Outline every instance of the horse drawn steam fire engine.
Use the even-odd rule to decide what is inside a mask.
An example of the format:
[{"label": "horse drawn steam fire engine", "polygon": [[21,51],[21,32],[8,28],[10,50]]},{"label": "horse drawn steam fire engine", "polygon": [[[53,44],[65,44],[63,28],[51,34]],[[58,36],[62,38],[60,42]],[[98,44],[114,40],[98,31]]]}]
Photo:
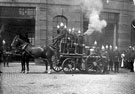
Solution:
[{"label": "horse drawn steam fire engine", "polygon": [[88,46],[85,46],[84,35],[80,31],[76,32],[73,27],[73,29],[67,29],[61,22],[61,25],[56,28],[58,28],[57,31],[58,36],[55,38],[54,39],[53,45],[55,45],[56,52],[57,54],[52,58],[53,64],[53,69],[57,72],[61,71],[62,70],[66,73],[71,73],[75,71],[75,70],[86,71],[95,71],[99,73],[104,73],[105,71],[105,66],[107,65],[106,56],[101,56],[101,54],[99,54],[99,49],[98,51],[95,47],[93,50],[94,53],[88,54],[89,48]]}]

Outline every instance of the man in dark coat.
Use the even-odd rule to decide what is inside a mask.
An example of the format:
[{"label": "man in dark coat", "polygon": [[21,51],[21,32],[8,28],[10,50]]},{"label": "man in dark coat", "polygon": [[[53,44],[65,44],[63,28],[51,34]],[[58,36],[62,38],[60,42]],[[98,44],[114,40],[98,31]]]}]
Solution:
[{"label": "man in dark coat", "polygon": [[116,45],[114,52],[114,60],[113,58],[114,62],[113,60],[114,64],[114,70],[115,72],[119,72],[119,68],[120,60],[120,54]]},{"label": "man in dark coat", "polygon": [[134,72],[134,65],[133,67],[135,56],[135,52],[132,47],[131,49],[130,47],[128,54],[128,59],[130,66],[130,72]]},{"label": "man in dark coat", "polygon": [[114,54],[113,56],[113,50],[111,45],[110,48],[108,52],[109,54],[109,71],[113,71],[113,58]]},{"label": "man in dark coat", "polygon": [[1,68],[2,59],[3,49],[2,36],[0,34],[0,73],[2,73],[2,66]]},{"label": "man in dark coat", "polygon": [[108,67],[109,55],[107,50],[103,47],[101,49],[101,53],[100,51],[102,58],[102,59],[105,65],[104,66],[104,72],[102,73],[108,73]]}]

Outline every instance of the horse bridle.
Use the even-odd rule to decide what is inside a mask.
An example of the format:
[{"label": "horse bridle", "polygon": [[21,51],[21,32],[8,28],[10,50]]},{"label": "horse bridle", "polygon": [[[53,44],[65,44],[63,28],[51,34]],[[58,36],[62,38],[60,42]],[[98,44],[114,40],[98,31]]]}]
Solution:
[{"label": "horse bridle", "polygon": [[[24,43],[22,43],[22,44],[17,47],[16,45],[15,48],[18,48],[22,50],[25,50],[29,44],[30,43],[28,43],[23,40],[18,37],[20,36],[16,36],[14,40],[15,41],[17,41],[17,38],[19,42],[19,40]],[[13,45],[12,43],[11,46]]]},{"label": "horse bridle", "polygon": [[21,42],[25,42],[21,44],[18,48],[21,48],[23,50],[27,49],[25,48],[30,44],[26,42],[18,37],[19,39],[17,40],[23,41]]}]

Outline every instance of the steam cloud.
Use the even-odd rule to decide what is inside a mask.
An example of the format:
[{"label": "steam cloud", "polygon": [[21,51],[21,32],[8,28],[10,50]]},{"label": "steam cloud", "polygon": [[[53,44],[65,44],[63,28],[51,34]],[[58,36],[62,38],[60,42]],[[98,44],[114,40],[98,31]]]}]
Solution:
[{"label": "steam cloud", "polygon": [[[86,35],[91,35],[94,31],[101,32],[102,32],[102,30],[105,26],[106,28],[107,22],[104,20],[100,20],[100,17],[99,16],[103,8],[103,5],[102,0],[69,0],[68,2],[72,5],[80,5],[80,6],[82,10],[82,12],[86,14],[86,16],[89,20],[88,30],[83,34]],[[72,8],[71,10],[70,8],[70,12],[72,10],[76,10],[76,8]],[[60,3],[60,4],[62,3],[58,0],[58,1],[54,3]]]},{"label": "steam cloud", "polygon": [[96,31],[101,32],[104,27],[106,27],[107,23],[105,20],[100,20],[100,17],[99,17],[101,10],[102,12],[103,7],[102,0],[81,0],[81,3],[80,4],[83,12],[85,12],[86,16],[89,20],[88,30],[83,34],[91,35],[94,31]]}]

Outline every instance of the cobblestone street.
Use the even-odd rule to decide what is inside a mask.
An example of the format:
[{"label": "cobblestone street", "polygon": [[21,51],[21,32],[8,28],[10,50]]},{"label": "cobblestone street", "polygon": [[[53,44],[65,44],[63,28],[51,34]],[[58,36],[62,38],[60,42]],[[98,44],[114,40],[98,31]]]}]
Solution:
[{"label": "cobblestone street", "polygon": [[135,94],[135,73],[130,73],[129,70],[121,69],[120,68],[120,73],[112,73],[114,72],[107,74],[85,74],[81,73],[77,74],[65,74],[62,72],[58,73],[54,72],[55,73],[49,74],[43,73],[45,69],[44,66],[38,65],[33,64],[35,63],[30,63],[30,72],[31,73],[27,74],[20,73],[21,65],[20,63],[10,63],[9,66],[11,67],[2,67],[2,70],[3,72],[0,77],[0,94]]}]

